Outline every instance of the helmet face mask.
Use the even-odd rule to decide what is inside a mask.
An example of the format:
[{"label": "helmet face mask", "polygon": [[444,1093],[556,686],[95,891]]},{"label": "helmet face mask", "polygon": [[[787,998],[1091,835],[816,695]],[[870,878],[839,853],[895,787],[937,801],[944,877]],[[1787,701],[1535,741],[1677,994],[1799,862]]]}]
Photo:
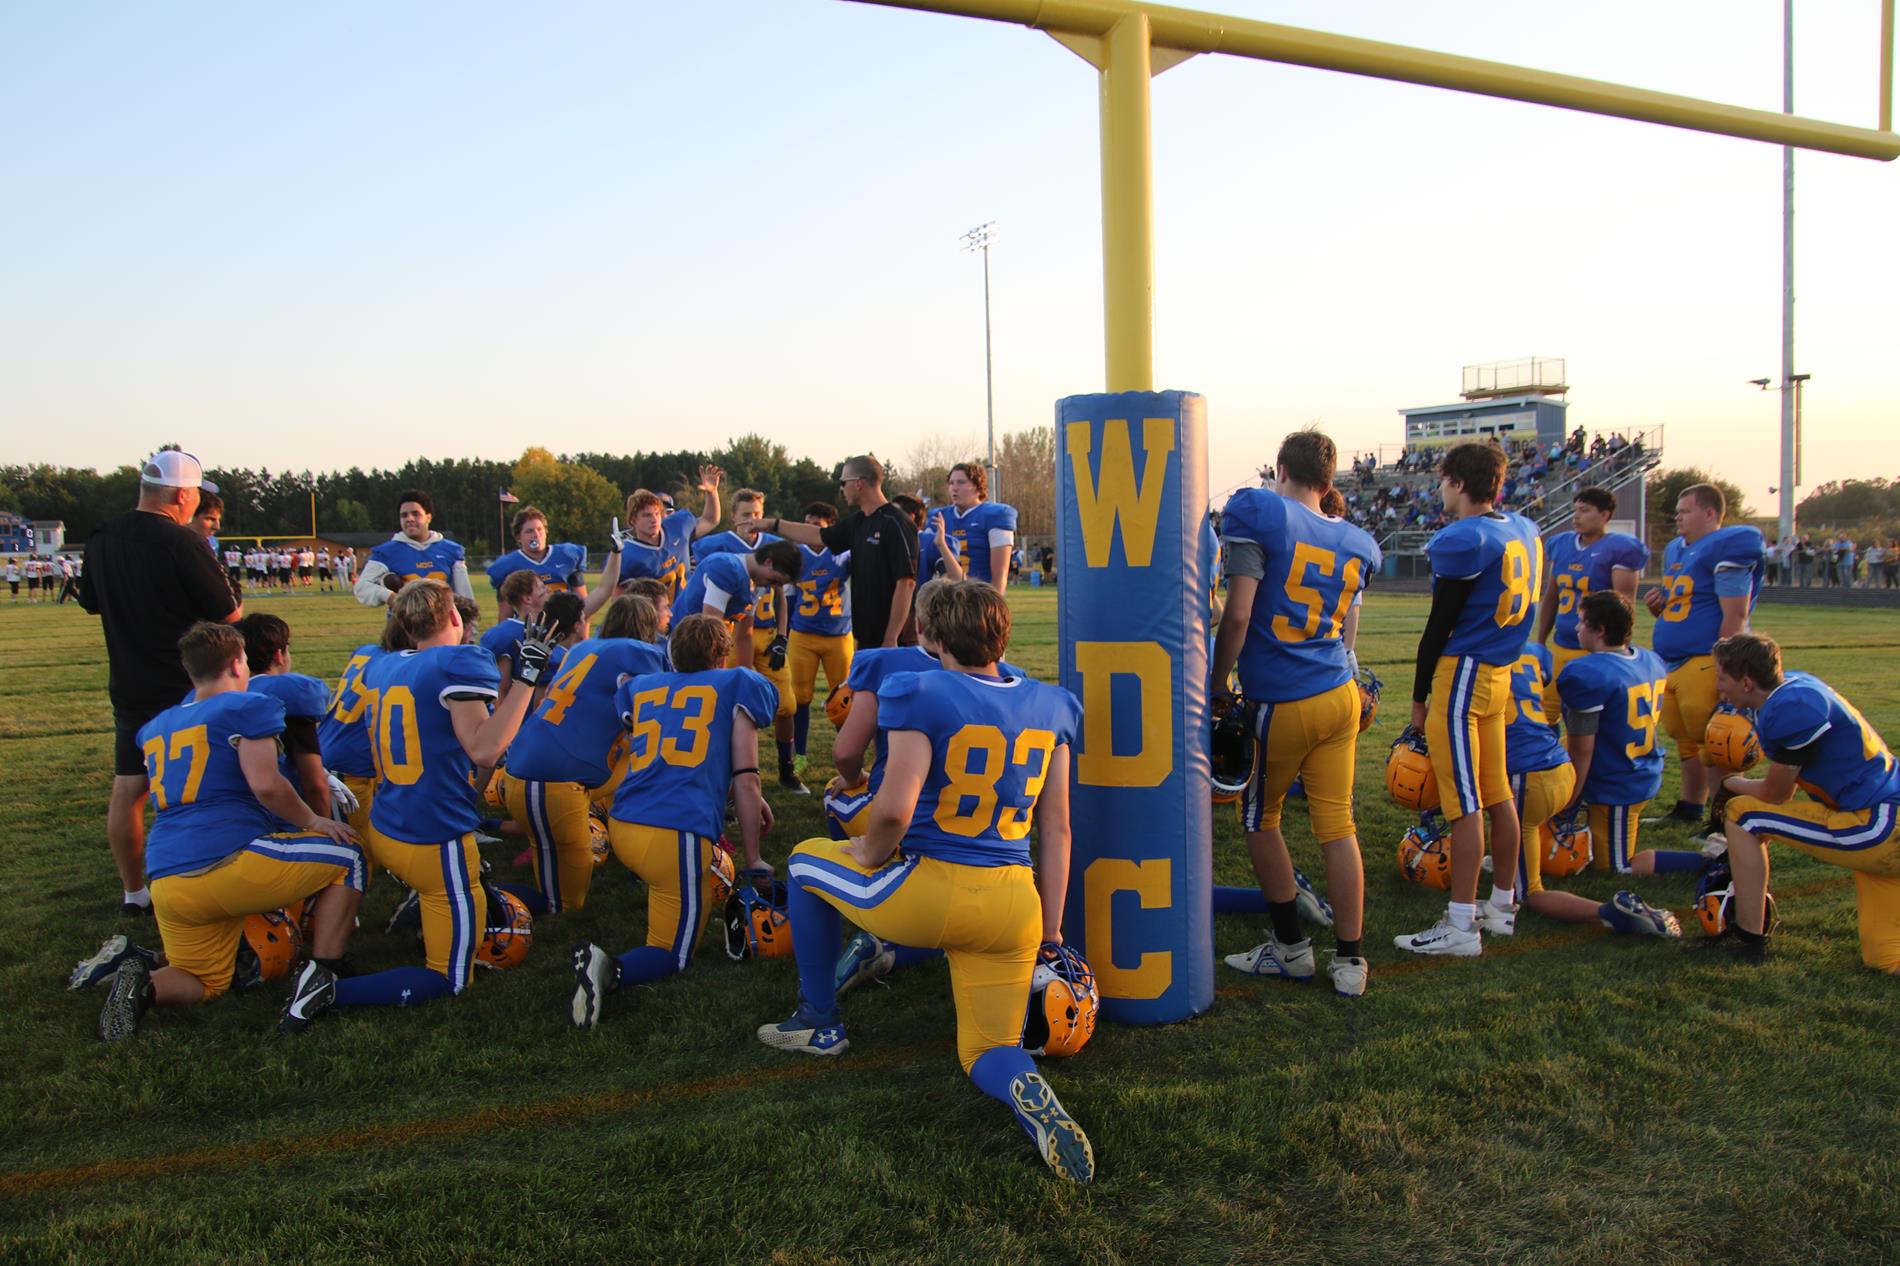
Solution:
[{"label": "helmet face mask", "polygon": [[1378,677],[1368,669],[1361,669],[1356,682],[1360,700],[1359,732],[1364,733],[1370,729],[1374,722],[1382,692],[1382,683]]},{"label": "helmet face mask", "polygon": [[526,904],[512,893],[489,885],[483,885],[488,904],[485,934],[476,955],[476,966],[499,970],[515,967],[525,959],[533,940],[533,917]]},{"label": "helmet face mask", "polygon": [[1435,818],[1408,829],[1398,844],[1397,860],[1400,873],[1407,880],[1435,890],[1448,891],[1451,877],[1449,837],[1440,830]]},{"label": "helmet face mask", "polygon": [[723,922],[726,951],[732,960],[789,956],[793,953],[789,919],[785,912],[789,893],[784,882],[775,880],[765,895],[749,885],[737,885],[724,905]]},{"label": "helmet face mask", "polygon": [[1209,750],[1213,797],[1216,803],[1228,803],[1241,797],[1253,773],[1256,743],[1254,728],[1257,709],[1244,702],[1224,716],[1217,718],[1213,724]]},{"label": "helmet face mask", "polygon": [[1592,832],[1578,816],[1555,819],[1550,823],[1552,834],[1551,844],[1540,861],[1540,869],[1544,875],[1561,878],[1576,875],[1588,868],[1594,857]]},{"label": "helmet face mask", "polygon": [[1044,953],[1054,952],[1052,958],[1038,960],[1033,976],[1023,1041],[1024,1048],[1033,1056],[1064,1057],[1078,1053],[1094,1035],[1100,1004],[1094,973],[1080,953],[1065,945],[1044,946]]}]

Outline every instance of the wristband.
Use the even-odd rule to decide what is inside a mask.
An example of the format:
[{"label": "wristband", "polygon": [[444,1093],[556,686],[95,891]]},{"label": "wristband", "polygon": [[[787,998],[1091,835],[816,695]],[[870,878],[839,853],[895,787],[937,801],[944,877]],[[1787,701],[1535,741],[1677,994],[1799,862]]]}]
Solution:
[{"label": "wristband", "polygon": [[733,770],[731,776],[735,778],[747,774],[757,775],[759,772],[758,766]]}]

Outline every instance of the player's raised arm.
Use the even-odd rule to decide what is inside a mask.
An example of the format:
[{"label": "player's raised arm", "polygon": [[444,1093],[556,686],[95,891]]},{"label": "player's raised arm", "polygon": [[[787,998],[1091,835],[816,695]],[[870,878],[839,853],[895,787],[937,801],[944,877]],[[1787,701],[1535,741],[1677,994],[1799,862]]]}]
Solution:
[{"label": "player's raised arm", "polygon": [[700,466],[698,488],[704,494],[702,508],[694,529],[694,538],[702,537],[718,530],[723,513],[719,492],[724,473],[722,469],[713,465]]}]

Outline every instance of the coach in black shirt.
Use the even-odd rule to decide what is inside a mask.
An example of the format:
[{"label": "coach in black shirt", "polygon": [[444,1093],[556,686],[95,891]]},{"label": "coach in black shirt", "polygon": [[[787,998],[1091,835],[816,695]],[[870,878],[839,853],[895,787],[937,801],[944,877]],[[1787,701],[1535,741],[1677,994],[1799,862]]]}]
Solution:
[{"label": "coach in black shirt", "polygon": [[77,598],[84,609],[101,617],[109,661],[109,693],[115,720],[114,780],[108,807],[107,836],[121,877],[126,913],[145,913],[151,908],[143,871],[145,797],[148,791],[145,762],[136,737],[140,728],[164,709],[178,704],[194,689],[178,655],[178,638],[197,621],[233,622],[241,615],[241,606],[218,563],[199,535],[187,528],[204,492],[217,493],[217,486],[204,480],[200,461],[190,454],[170,450],[157,453],[142,466],[137,508],[98,527],[86,545]]},{"label": "coach in black shirt", "polygon": [[840,472],[840,495],[853,509],[841,522],[822,528],[803,523],[774,519],[766,530],[812,548],[851,553],[851,590],[853,633],[858,648],[896,647],[907,622],[917,581],[919,550],[916,529],[910,518],[889,502],[883,491],[884,468],[873,456],[858,456],[845,461]]}]

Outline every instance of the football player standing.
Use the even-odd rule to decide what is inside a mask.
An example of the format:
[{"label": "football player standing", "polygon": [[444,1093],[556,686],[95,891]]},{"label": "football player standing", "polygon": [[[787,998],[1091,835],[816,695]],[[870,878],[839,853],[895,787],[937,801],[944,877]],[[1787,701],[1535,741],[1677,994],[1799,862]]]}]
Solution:
[{"label": "football player standing", "polygon": [[[700,515],[684,509],[668,512],[668,503],[648,489],[637,489],[627,500],[628,529],[616,537],[617,563],[611,582],[619,584],[642,578],[654,578],[667,585],[670,597],[676,597],[686,583],[693,564],[692,542],[717,530],[722,514],[719,490],[724,472],[714,465],[700,467],[698,488],[705,495]],[[609,577],[603,572],[602,586],[609,584]]]},{"label": "football player standing", "polygon": [[549,544],[546,514],[534,506],[524,506],[512,516],[511,531],[519,548],[500,557],[486,569],[487,576],[498,597],[498,619],[505,620],[518,614],[502,593],[504,583],[510,575],[524,570],[536,572],[550,592],[572,591],[585,601],[587,593],[584,577],[587,557],[585,547],[572,543]]},{"label": "football player standing", "polygon": [[[1273,488],[1241,488],[1228,500],[1221,519],[1229,597],[1220,620],[1213,661],[1214,709],[1222,716],[1236,707],[1248,709],[1254,738],[1254,769],[1241,805],[1248,846],[1274,929],[1269,940],[1249,952],[1226,957],[1227,965],[1253,975],[1310,981],[1316,973],[1312,942],[1300,929],[1294,866],[1281,827],[1283,804],[1293,779],[1301,778],[1326,865],[1337,947],[1328,971],[1336,992],[1352,998],[1365,993],[1368,971],[1362,948],[1364,878],[1351,804],[1362,706],[1353,651],[1363,590],[1383,557],[1366,531],[1320,511],[1321,496],[1332,487],[1337,451],[1331,438],[1309,429],[1286,436],[1275,460]],[[1238,664],[1243,699],[1229,695],[1226,682]]]},{"label": "football player standing", "polygon": [[[419,490],[406,490],[399,495],[399,532],[388,541],[375,547],[352,589],[356,597],[365,606],[387,605],[406,584],[418,579],[439,580],[460,596],[473,598],[463,546],[432,530],[433,502],[428,494]],[[289,586],[288,574],[283,575],[286,590]]]},{"label": "football player standing", "polygon": [[1013,506],[987,501],[987,474],[982,464],[961,462],[950,469],[947,484],[952,507],[947,516],[940,513],[937,520],[946,535],[937,543],[945,551],[954,553],[967,577],[988,583],[1001,592],[1007,588],[1010,576],[1009,562],[1014,545],[1018,513]]},{"label": "football player standing", "polygon": [[1551,669],[1544,675],[1551,692],[1546,701],[1546,715],[1555,715],[1559,706],[1554,691],[1555,678],[1568,663],[1586,653],[1576,636],[1576,605],[1588,593],[1612,589],[1634,602],[1638,580],[1648,561],[1648,547],[1631,535],[1606,530],[1618,506],[1614,493],[1598,486],[1580,489],[1572,499],[1573,529],[1550,538],[1547,548],[1548,563],[1542,591],[1546,599],[1540,608],[1535,641],[1547,646],[1555,634]]},{"label": "football player standing", "polygon": [[[1080,1183],[1093,1177],[1094,1159],[1088,1138],[1063,1107],[1020,1042],[1039,946],[1058,946],[1069,871],[1069,756],[1082,720],[1076,699],[1058,687],[1000,674],[998,662],[1010,638],[1010,610],[1001,593],[979,581],[948,582],[931,606],[945,671],[894,674],[878,690],[879,717],[891,740],[867,834],[844,843],[812,838],[795,847],[788,863],[790,921],[799,977],[799,1005],[790,1019],[758,1029],[768,1046],[820,1056],[842,1055],[849,1045],[838,1011],[835,974],[842,914],[880,939],[946,950],[956,1002],[959,1062],[981,1091],[1007,1105],[1056,1175]],[[1032,872],[1027,840],[1033,818],[1039,842],[1038,864]]]},{"label": "football player standing", "polygon": [[[830,690],[843,685],[848,678],[855,649],[848,603],[847,584],[850,572],[850,551],[835,555],[830,549],[800,546],[802,563],[791,611],[788,662],[794,699],[794,768],[803,780],[811,710],[818,670],[822,664]],[[837,508],[822,501],[805,506],[805,523],[823,529],[838,520]]]},{"label": "football player standing", "polygon": [[[1491,444],[1465,443],[1453,446],[1440,462],[1440,498],[1454,522],[1434,535],[1426,547],[1434,578],[1431,611],[1418,647],[1411,724],[1424,732],[1451,837],[1451,898],[1446,915],[1431,930],[1395,938],[1396,946],[1418,953],[1470,956],[1482,953],[1481,929],[1509,934],[1514,925],[1515,891],[1496,882],[1513,883],[1521,840],[1507,770],[1505,731],[1511,704],[1510,673],[1533,625],[1543,571],[1543,546],[1534,523],[1493,506],[1507,466],[1504,452]],[[1492,895],[1480,906],[1477,894],[1484,844],[1483,814],[1490,820],[1495,868]]]}]

